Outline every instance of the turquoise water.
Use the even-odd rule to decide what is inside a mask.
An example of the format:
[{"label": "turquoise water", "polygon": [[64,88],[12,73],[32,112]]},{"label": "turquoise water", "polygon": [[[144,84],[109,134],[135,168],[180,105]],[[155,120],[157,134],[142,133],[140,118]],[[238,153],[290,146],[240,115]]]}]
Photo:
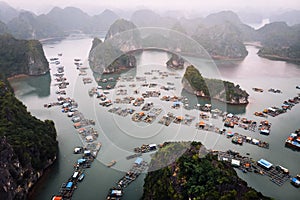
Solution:
[{"label": "turquoise water", "polygon": [[[94,98],[90,98],[87,91],[97,83],[84,85],[73,63],[73,58],[81,58],[84,65],[88,65],[87,58],[92,42],[92,38],[83,38],[81,39],[72,39],[50,44],[43,45],[47,58],[56,57],[58,53],[64,53],[60,59],[65,68],[65,73],[70,85],[67,89],[68,96],[74,97],[79,104],[79,109],[87,118],[96,119],[96,128],[99,132],[99,140],[103,144],[97,159],[93,164],[92,168],[88,169],[84,181],[78,185],[78,189],[74,193],[73,199],[105,199],[108,189],[114,185],[130,167],[134,160],[128,161],[124,158],[131,154],[134,147],[147,143],[162,143],[166,141],[199,140],[209,149],[224,150],[233,149],[245,154],[250,152],[250,156],[256,160],[264,158],[275,164],[280,164],[290,170],[294,176],[299,171],[300,161],[298,153],[284,147],[284,142],[289,133],[299,128],[299,121],[300,105],[296,105],[291,111],[275,118],[269,118],[272,124],[271,136],[263,136],[257,133],[247,132],[241,129],[236,129],[243,134],[270,142],[270,149],[264,149],[251,145],[236,146],[224,137],[213,133],[197,131],[193,126],[180,126],[173,124],[166,128],[155,122],[150,125],[132,122],[129,116],[125,118],[107,113],[108,108],[98,106],[99,101]],[[248,45],[249,54],[244,61],[232,62],[222,62],[216,63],[218,67],[213,63],[194,58],[187,59],[198,67],[204,76],[212,78],[220,78],[237,83],[250,94],[250,103],[246,107],[227,107],[230,111],[257,121],[262,120],[252,115],[256,111],[260,111],[264,108],[275,105],[280,106],[284,100],[296,96],[299,91],[294,87],[300,84],[300,66],[284,62],[267,60],[256,55],[257,49]],[[11,83],[15,90],[16,95],[27,107],[31,113],[41,119],[50,119],[54,120],[58,135],[60,151],[58,161],[38,185],[32,199],[50,199],[52,195],[57,194],[62,183],[72,175],[72,167],[78,156],[71,154],[74,146],[81,145],[82,141],[69,119],[61,112],[59,107],[44,109],[43,104],[56,101],[55,87],[52,75],[56,70],[56,66],[51,65],[50,75],[23,78],[12,80]],[[251,174],[237,173],[253,187],[264,194],[279,199],[298,199],[300,191],[287,183],[280,187],[269,181],[267,177]],[[155,69],[166,70],[165,63],[169,57],[166,53],[158,52],[146,52],[138,57],[138,68],[127,73],[143,76],[145,72]],[[125,190],[124,199],[138,199],[142,196],[143,174]],[[177,114],[184,114],[189,113],[197,117],[200,112],[194,110],[188,111],[183,109],[171,110],[169,105],[158,100],[150,99],[162,108],[164,113],[171,111]],[[158,80],[162,85],[169,81],[175,82],[176,90],[171,92],[175,95],[187,94],[182,90],[180,81],[175,81],[171,77]],[[283,94],[263,93],[256,93],[252,91],[253,87],[263,88],[266,92],[270,87],[283,90]],[[108,168],[104,165],[114,159],[118,163],[112,168]],[[92,72],[88,70],[88,76],[92,78]],[[117,84],[130,84],[130,82],[121,82]],[[112,90],[110,96],[114,97],[115,94]],[[149,159],[149,155],[145,155],[144,159]],[[190,100],[196,102],[194,97]],[[131,87],[126,87],[129,91]]]}]

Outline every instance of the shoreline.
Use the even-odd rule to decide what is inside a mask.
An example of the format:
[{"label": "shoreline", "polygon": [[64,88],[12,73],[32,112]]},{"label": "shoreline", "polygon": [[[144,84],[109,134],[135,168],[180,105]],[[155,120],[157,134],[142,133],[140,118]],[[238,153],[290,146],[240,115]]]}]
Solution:
[{"label": "shoreline", "polygon": [[42,170],[42,174],[41,175],[37,180],[29,189],[27,195],[27,197],[29,200],[34,199],[34,195],[35,197],[40,188],[41,186],[42,188],[43,184],[38,184],[47,181],[47,178],[53,173],[51,173],[53,169],[57,163],[57,155],[54,161],[46,167],[46,168]]},{"label": "shoreline", "polygon": [[22,78],[28,77],[31,75],[23,74],[16,74],[18,75],[14,75],[7,78],[8,81]]},{"label": "shoreline", "polygon": [[260,55],[260,57],[272,60],[279,61],[284,61],[294,63],[298,63],[298,64],[300,63],[300,59],[295,59],[287,57],[284,57],[272,54],[258,54],[259,57]]},{"label": "shoreline", "polygon": [[7,78],[8,81],[19,79],[24,78],[32,77],[43,76],[49,73],[50,73],[50,69],[48,69],[48,70],[40,74],[32,75],[25,74],[21,73],[23,74],[18,74],[8,77]]}]

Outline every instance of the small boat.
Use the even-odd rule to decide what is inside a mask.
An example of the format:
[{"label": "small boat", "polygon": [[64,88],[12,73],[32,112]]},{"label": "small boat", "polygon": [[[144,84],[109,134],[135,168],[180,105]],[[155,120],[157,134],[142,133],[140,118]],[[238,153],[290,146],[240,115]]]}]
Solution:
[{"label": "small boat", "polygon": [[85,175],[83,172],[78,178],[78,182],[79,180],[80,182],[84,179]]},{"label": "small boat", "polygon": [[113,160],[107,164],[107,167],[111,167],[115,165],[117,161],[115,160]]},{"label": "small boat", "polygon": [[256,92],[263,92],[264,90],[260,88],[251,88]]},{"label": "small boat", "polygon": [[227,137],[233,137],[234,135],[234,133],[230,131],[227,132]]},{"label": "small boat", "polygon": [[63,199],[62,196],[60,196],[56,195],[58,196],[54,196],[53,195],[52,200],[62,200]]},{"label": "small boat", "polygon": [[298,188],[299,186],[300,188],[300,175],[298,175],[296,176],[291,178],[291,184]]}]

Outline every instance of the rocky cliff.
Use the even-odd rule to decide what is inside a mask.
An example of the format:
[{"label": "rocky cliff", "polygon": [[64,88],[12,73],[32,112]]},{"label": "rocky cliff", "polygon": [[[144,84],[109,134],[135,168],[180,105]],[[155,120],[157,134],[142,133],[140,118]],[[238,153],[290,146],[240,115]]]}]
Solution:
[{"label": "rocky cliff", "polygon": [[202,77],[201,73],[192,65],[189,65],[186,69],[182,82],[184,87],[188,92],[193,93],[197,96],[202,97],[207,97],[219,100],[220,101],[231,104],[249,104],[248,98],[249,94],[244,90],[241,89],[239,85],[235,85],[234,83],[226,81],[215,79],[210,79]]},{"label": "rocky cliff", "polygon": [[[170,143],[165,143],[163,147],[153,156],[149,167],[149,171],[145,179],[144,187],[143,200],[150,200],[167,199],[171,200],[196,199],[243,199],[247,200],[254,199],[271,199],[262,195],[262,194],[247,186],[247,183],[240,179],[230,164],[218,161],[217,157],[207,152],[200,142],[176,142],[172,142]],[[178,152],[180,156],[178,159]],[[163,164],[169,164],[166,166]]]},{"label": "rocky cliff", "polygon": [[89,54],[89,63],[93,71],[97,74],[118,72],[122,69],[131,68],[136,66],[136,61],[135,57],[131,54],[127,53],[140,47],[139,43],[140,39],[139,32],[135,30],[136,27],[133,23],[123,19],[119,19],[113,24],[111,26],[105,38],[104,42],[102,42],[96,37],[93,42],[92,48]]},{"label": "rocky cliff", "polygon": [[258,30],[259,38],[261,42],[262,46],[257,55],[264,57],[272,59],[289,61],[296,62],[300,62],[300,25],[289,26],[284,22],[275,22],[264,26]]},{"label": "rocky cliff", "polygon": [[29,191],[43,173],[45,169],[55,161],[58,149],[58,144],[56,140],[56,131],[53,122],[47,120],[43,122],[32,116],[27,111],[25,106],[20,101],[15,98],[12,90],[6,80],[1,77],[0,80],[0,200],[27,199],[27,195]]},{"label": "rocky cliff", "polygon": [[210,55],[214,59],[242,59],[246,57],[248,53],[244,45],[241,31],[235,26],[228,22],[223,23],[225,24],[220,24],[208,27],[199,28],[193,37],[197,42],[204,47],[204,48]]},{"label": "rocky cliff", "polygon": [[49,71],[49,64],[45,57],[42,47],[41,42],[34,40],[18,40],[9,35],[0,35],[0,67],[1,73],[8,77],[20,74],[33,75],[39,75],[44,74]]}]

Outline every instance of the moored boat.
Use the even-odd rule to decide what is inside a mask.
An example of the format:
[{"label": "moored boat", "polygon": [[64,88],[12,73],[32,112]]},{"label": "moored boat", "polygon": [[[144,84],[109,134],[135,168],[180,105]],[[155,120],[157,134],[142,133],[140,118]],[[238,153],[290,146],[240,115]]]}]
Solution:
[{"label": "moored boat", "polygon": [[78,182],[79,180],[80,182],[84,179],[85,175],[83,172],[78,178]]},{"label": "moored boat", "polygon": [[263,92],[264,90],[260,88],[251,88],[256,92]]},{"label": "moored boat", "polygon": [[107,167],[111,167],[115,165],[117,161],[115,160],[113,160],[107,164]]},{"label": "moored boat", "polygon": [[300,187],[300,175],[299,174],[295,177],[291,178],[291,184],[295,186],[296,187]]}]

